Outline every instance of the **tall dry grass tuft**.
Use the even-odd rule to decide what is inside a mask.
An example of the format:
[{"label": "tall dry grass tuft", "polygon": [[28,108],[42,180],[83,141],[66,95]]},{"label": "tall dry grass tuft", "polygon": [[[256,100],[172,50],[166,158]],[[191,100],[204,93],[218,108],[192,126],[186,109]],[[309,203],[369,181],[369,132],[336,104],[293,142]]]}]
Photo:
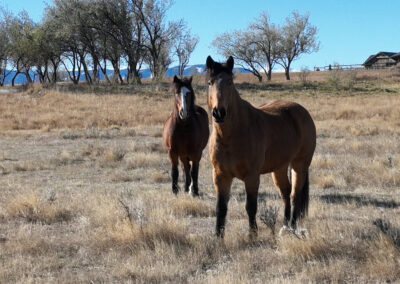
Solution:
[{"label": "tall dry grass tuft", "polygon": [[29,222],[38,223],[51,224],[59,222],[68,222],[73,218],[73,214],[70,209],[63,206],[63,202],[53,202],[51,199],[47,201],[39,199],[36,194],[33,193],[29,194],[20,194],[11,199],[7,204],[5,209],[8,219],[19,218],[23,219]]},{"label": "tall dry grass tuft", "polygon": [[215,210],[213,205],[203,200],[186,195],[182,194],[171,201],[171,207],[174,212],[177,216],[184,217],[190,216],[193,217],[210,217],[215,215]]},{"label": "tall dry grass tuft", "polygon": [[126,150],[121,147],[113,147],[113,148],[105,150],[103,154],[104,160],[106,162],[118,162],[122,161],[126,154]]},{"label": "tall dry grass tuft", "polygon": [[400,253],[399,248],[394,244],[392,239],[386,235],[381,234],[377,239],[369,243],[368,247],[366,249],[366,257],[359,270],[361,274],[366,276],[369,279],[373,279],[376,281],[389,283],[398,281],[400,278]]},{"label": "tall dry grass tuft", "polygon": [[339,232],[326,226],[322,228],[316,228],[310,232],[306,238],[299,238],[296,236],[289,234],[285,235],[279,240],[278,247],[281,252],[292,258],[307,261],[326,261],[333,258],[350,258],[358,260],[356,261],[364,260],[366,257],[365,251],[368,246],[368,244],[359,240],[349,237],[348,232]]},{"label": "tall dry grass tuft", "polygon": [[270,229],[273,235],[274,236],[275,236],[276,230],[276,224],[279,211],[280,210],[276,207],[271,205],[267,207],[266,204],[263,204],[260,209],[259,217],[262,222]]},{"label": "tall dry grass tuft", "polygon": [[128,159],[127,158],[126,168],[128,169],[147,168],[154,167],[159,164],[160,160],[160,156],[156,153],[152,152],[145,153],[147,152],[140,152],[138,153],[134,153],[136,154]]},{"label": "tall dry grass tuft", "polygon": [[139,249],[147,249],[154,250],[159,243],[164,243],[170,246],[183,247],[190,245],[187,236],[187,228],[184,221],[176,219],[172,211],[167,208],[145,208],[142,201],[131,202],[118,200],[120,210],[114,211],[118,215],[108,216],[108,220],[101,220],[98,229],[93,232],[92,237],[97,248],[112,247],[118,246],[122,249],[138,250]]}]

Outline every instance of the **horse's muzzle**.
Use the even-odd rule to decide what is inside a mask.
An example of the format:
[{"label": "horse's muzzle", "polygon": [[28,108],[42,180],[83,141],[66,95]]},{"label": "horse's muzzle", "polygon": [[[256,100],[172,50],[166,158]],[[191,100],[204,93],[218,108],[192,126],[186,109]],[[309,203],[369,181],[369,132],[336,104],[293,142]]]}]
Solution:
[{"label": "horse's muzzle", "polygon": [[225,119],[226,115],[226,111],[225,108],[221,107],[222,108],[213,108],[212,112],[212,116],[213,116],[216,123],[223,123]]},{"label": "horse's muzzle", "polygon": [[183,120],[187,119],[189,115],[188,114],[186,111],[180,110],[179,113],[179,117]]}]

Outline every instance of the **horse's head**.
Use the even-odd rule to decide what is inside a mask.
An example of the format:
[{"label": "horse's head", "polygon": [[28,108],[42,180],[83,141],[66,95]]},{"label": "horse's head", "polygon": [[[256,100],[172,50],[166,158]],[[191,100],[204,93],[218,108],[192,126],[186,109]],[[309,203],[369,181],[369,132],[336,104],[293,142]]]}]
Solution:
[{"label": "horse's head", "polygon": [[194,92],[191,85],[192,81],[192,77],[188,78],[180,79],[176,76],[174,76],[173,81],[173,87],[175,99],[175,105],[178,111],[179,117],[183,120],[187,119],[190,115],[190,111],[193,109],[195,97],[194,96]]},{"label": "horse's head", "polygon": [[229,106],[233,97],[234,92],[233,77],[233,71],[234,61],[231,55],[227,60],[226,63],[221,63],[215,62],[209,55],[207,58],[206,65],[208,73],[208,83],[209,87],[208,92],[208,105],[212,111],[212,115],[215,122],[219,123],[223,123],[229,110]]}]

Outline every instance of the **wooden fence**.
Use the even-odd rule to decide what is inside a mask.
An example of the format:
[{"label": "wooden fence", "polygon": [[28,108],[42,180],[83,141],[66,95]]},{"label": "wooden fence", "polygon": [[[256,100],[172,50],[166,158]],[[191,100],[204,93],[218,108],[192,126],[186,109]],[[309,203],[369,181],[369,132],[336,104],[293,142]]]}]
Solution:
[{"label": "wooden fence", "polygon": [[352,70],[361,69],[365,69],[364,65],[360,64],[341,65],[336,64],[335,65],[331,65],[318,67],[314,67],[314,71],[321,71],[338,70]]},{"label": "wooden fence", "polygon": [[374,64],[371,66],[366,67],[362,64],[339,65],[338,64],[325,66],[318,67],[314,67],[314,71],[320,71],[339,70],[351,70],[370,69],[387,69],[400,68],[399,64],[393,63],[389,64],[387,63],[383,63],[381,64]]}]

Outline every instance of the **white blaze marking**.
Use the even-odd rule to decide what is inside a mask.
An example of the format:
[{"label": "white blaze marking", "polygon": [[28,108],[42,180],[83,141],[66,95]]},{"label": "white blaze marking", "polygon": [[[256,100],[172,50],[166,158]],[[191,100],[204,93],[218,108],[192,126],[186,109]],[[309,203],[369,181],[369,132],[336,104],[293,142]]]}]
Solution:
[{"label": "white blaze marking", "polygon": [[188,88],[184,87],[182,87],[181,90],[181,94],[182,110],[182,117],[180,118],[185,119],[187,116],[187,110],[186,95],[191,91]]}]

